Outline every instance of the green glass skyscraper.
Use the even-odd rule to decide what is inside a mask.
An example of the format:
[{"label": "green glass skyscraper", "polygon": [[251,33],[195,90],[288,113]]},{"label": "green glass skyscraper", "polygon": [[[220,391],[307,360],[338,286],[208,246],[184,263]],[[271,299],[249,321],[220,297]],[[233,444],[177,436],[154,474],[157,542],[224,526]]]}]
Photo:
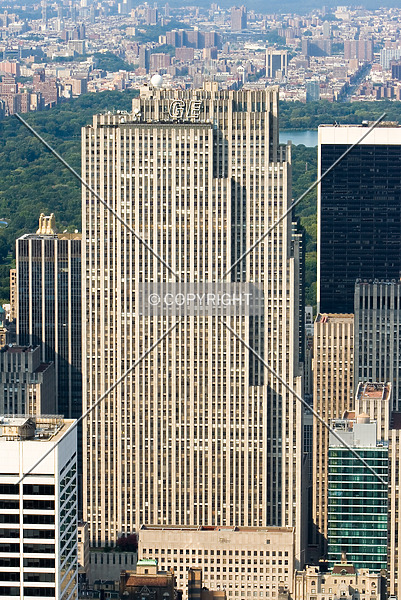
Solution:
[{"label": "green glass skyscraper", "polygon": [[363,414],[354,419],[335,420],[332,424],[336,431],[347,444],[356,450],[361,457],[371,466],[380,478],[371,473],[356,456],[332,434],[330,434],[328,485],[328,555],[330,568],[341,559],[341,554],[345,551],[348,559],[357,569],[368,568],[372,571],[379,571],[387,568],[387,508],[388,488],[387,484],[388,462],[388,447],[386,442],[378,442],[376,438],[376,422],[371,422],[367,415]]}]

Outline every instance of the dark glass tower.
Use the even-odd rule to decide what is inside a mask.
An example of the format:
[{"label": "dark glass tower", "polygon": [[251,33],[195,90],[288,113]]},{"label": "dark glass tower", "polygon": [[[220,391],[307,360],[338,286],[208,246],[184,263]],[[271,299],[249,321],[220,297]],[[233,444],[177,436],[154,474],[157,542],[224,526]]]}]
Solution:
[{"label": "dark glass tower", "polygon": [[67,418],[77,418],[82,414],[81,331],[81,234],[55,234],[50,224],[50,219],[42,214],[39,229],[36,234],[27,234],[18,239],[16,257],[18,298],[17,321],[17,333],[19,345],[39,345],[42,350],[42,362],[54,362],[56,379],[57,405],[53,410]]},{"label": "dark glass tower", "polygon": [[[331,313],[352,313],[354,309],[354,291],[356,279],[399,279],[401,263],[401,128],[382,126],[371,132],[361,145],[355,147],[339,166],[334,169],[321,183],[318,198],[318,302],[320,311]],[[357,141],[364,133],[364,126],[321,126],[319,130],[319,174],[323,173],[338,159],[348,146]]]}]

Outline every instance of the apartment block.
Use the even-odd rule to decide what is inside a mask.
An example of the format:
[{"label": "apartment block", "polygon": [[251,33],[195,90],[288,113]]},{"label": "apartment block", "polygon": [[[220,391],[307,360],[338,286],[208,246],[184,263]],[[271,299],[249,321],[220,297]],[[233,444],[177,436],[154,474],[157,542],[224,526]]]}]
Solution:
[{"label": "apartment block", "polygon": [[247,28],[247,10],[245,6],[239,7],[231,7],[231,31],[241,31]]}]

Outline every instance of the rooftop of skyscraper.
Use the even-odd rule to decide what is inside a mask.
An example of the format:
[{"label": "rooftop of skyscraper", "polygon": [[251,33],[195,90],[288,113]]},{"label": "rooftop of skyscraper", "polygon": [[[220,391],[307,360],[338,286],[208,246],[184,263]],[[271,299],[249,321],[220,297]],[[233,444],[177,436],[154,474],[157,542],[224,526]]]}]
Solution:
[{"label": "rooftop of skyscraper", "polygon": [[15,415],[5,415],[0,417],[0,442],[15,441],[36,441],[45,442],[50,441],[54,442],[64,435],[75,421],[70,419],[65,419],[60,415],[45,415],[37,416]]},{"label": "rooftop of skyscraper", "polygon": [[386,400],[391,393],[391,383],[382,383],[360,382],[357,389],[356,396],[358,399],[363,400],[364,398],[369,399],[379,399]]},{"label": "rooftop of skyscraper", "polygon": [[38,346],[32,346],[34,345],[26,346],[21,346],[10,344],[11,345],[6,345],[1,348],[0,347],[0,352],[3,353],[16,354],[20,354],[34,352],[35,350]]},{"label": "rooftop of skyscraper", "polygon": [[[376,121],[363,121],[359,124],[342,124],[338,123],[330,124],[319,124],[319,128],[331,127],[348,128],[352,127],[365,128],[372,126]],[[381,121],[376,127],[383,128],[392,128],[397,127],[397,128],[401,126],[398,121]]]},{"label": "rooftop of skyscraper", "polygon": [[337,314],[333,313],[319,313],[316,318],[316,322],[318,323],[339,322],[343,322],[346,320],[353,321],[354,317],[354,314],[342,313]]}]

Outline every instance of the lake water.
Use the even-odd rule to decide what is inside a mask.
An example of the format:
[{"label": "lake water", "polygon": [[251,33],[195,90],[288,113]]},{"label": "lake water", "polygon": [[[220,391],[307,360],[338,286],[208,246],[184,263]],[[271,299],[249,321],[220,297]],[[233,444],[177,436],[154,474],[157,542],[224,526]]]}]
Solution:
[{"label": "lake water", "polygon": [[291,140],[293,144],[297,145],[302,144],[308,147],[313,147],[317,146],[318,142],[318,134],[317,130],[307,130],[303,131],[295,130],[289,130],[285,131],[280,131],[279,135],[279,139],[280,143],[287,143],[288,140]]}]

